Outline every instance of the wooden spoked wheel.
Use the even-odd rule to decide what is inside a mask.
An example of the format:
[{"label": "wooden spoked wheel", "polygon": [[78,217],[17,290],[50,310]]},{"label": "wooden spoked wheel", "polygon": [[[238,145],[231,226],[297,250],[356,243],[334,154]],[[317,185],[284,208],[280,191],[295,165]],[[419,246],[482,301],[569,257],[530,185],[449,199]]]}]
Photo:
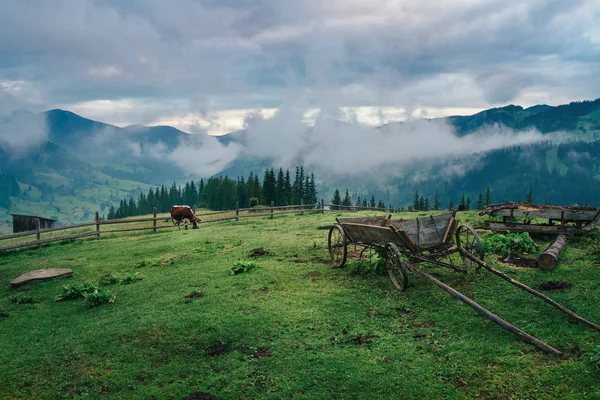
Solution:
[{"label": "wooden spoked wheel", "polygon": [[402,257],[402,254],[396,245],[390,242],[386,247],[386,260],[388,271],[388,273],[393,284],[398,290],[405,291],[408,286],[408,280],[407,267]]},{"label": "wooden spoked wheel", "polygon": [[[479,236],[473,228],[467,225],[461,225],[456,232],[456,244],[459,249],[462,247],[466,252],[484,262],[484,250]],[[477,269],[482,267],[459,252],[464,264],[468,268],[472,268],[477,267]]]},{"label": "wooden spoked wheel", "polygon": [[330,256],[334,267],[338,268],[343,267],[346,261],[347,257],[347,243],[344,231],[343,230],[340,225],[336,224],[330,228],[328,236],[328,247]]}]

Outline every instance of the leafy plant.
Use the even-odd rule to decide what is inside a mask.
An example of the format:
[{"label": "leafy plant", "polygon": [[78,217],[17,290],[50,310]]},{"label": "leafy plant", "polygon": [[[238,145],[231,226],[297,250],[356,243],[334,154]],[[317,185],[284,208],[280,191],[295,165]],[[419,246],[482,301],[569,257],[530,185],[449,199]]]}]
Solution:
[{"label": "leafy plant", "polygon": [[256,263],[252,261],[239,261],[239,260],[234,263],[233,267],[229,271],[231,275],[234,275],[239,274],[244,272],[248,272],[259,267],[260,266]]},{"label": "leafy plant", "polygon": [[507,232],[504,234],[496,233],[489,236],[484,242],[484,250],[498,254],[527,254],[537,250],[538,246],[531,238],[528,233],[513,233]]},{"label": "leafy plant", "polygon": [[142,280],[142,278],[135,275],[127,275],[121,278],[120,279],[120,283],[126,285],[128,285],[140,280]]},{"label": "leafy plant", "polygon": [[102,289],[96,288],[95,290],[84,294],[84,297],[87,303],[89,308],[95,307],[99,305],[113,303],[116,297],[117,296],[113,295],[108,291],[103,291]]},{"label": "leafy plant", "polygon": [[372,252],[358,260],[355,261],[349,265],[353,274],[360,275],[376,275],[384,273],[387,271],[387,267],[385,257],[381,255],[376,252]]},{"label": "leafy plant", "polygon": [[55,303],[56,302],[69,299],[80,299],[85,298],[86,294],[99,290],[98,287],[87,282],[79,284],[72,284],[63,286],[61,294],[55,299]]},{"label": "leafy plant", "polygon": [[148,266],[149,264],[148,262],[144,260],[145,261],[140,261],[135,264],[135,267],[138,268],[142,268]]},{"label": "leafy plant", "polygon": [[124,284],[126,285],[131,284],[142,279],[142,278],[135,275],[127,275],[123,277],[109,275],[104,277],[99,281],[100,285],[111,285],[119,283]]},{"label": "leafy plant", "polygon": [[595,350],[590,359],[591,363],[599,370],[600,370],[600,346],[596,346]]},{"label": "leafy plant", "polygon": [[120,282],[121,278],[120,278],[116,276],[108,275],[109,276],[104,276],[104,277],[100,279],[99,284],[102,285],[111,285],[116,284]]},{"label": "leafy plant", "polygon": [[22,294],[19,294],[8,297],[9,301],[14,304],[29,304],[36,303],[37,301],[33,299],[33,297],[29,295]]}]

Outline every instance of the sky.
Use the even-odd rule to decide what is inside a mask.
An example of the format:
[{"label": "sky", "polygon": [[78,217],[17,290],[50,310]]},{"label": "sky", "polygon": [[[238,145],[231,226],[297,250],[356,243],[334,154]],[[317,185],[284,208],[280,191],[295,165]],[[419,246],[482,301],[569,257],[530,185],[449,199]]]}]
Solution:
[{"label": "sky", "polygon": [[221,134],[247,126],[252,116],[273,117],[284,103],[302,104],[302,119],[315,120],[318,110],[337,108],[340,118],[369,126],[418,117],[469,114],[491,107],[512,104],[527,106],[542,103],[554,105],[600,97],[600,0],[451,0],[435,1],[391,0],[127,0],[0,0],[0,110],[23,109],[38,111],[62,107],[86,117],[121,126],[132,124],[171,125],[190,133]]}]

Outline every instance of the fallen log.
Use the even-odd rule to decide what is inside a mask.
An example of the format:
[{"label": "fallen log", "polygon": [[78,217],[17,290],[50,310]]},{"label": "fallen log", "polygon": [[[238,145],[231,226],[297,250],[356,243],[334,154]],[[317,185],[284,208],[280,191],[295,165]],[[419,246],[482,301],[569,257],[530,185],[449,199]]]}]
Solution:
[{"label": "fallen log", "polygon": [[562,352],[538,339],[533,336],[528,334],[494,314],[487,310],[477,303],[459,292],[428,274],[413,266],[408,267],[416,274],[439,287],[446,292],[469,306],[487,318],[498,324],[504,329],[518,336],[522,340],[548,353],[560,356]]},{"label": "fallen log", "polygon": [[551,270],[555,268],[560,258],[561,253],[563,252],[566,246],[567,240],[567,236],[563,234],[557,236],[555,241],[539,256],[538,260],[538,264],[541,269],[546,270]]}]

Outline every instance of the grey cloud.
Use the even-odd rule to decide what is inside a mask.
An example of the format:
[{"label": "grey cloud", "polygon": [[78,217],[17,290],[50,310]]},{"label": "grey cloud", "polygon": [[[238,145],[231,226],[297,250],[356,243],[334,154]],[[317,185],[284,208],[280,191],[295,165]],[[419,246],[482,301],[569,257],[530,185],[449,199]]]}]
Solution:
[{"label": "grey cloud", "polygon": [[[592,98],[600,91],[600,82],[588,82],[581,78],[598,72],[599,43],[593,42],[587,34],[599,21],[595,14],[600,8],[596,0],[468,1],[418,2],[403,0],[378,4],[353,1],[320,1],[316,0],[258,1],[235,0],[217,1],[104,1],[88,0],[24,1],[0,0],[0,54],[4,55],[0,69],[0,80],[24,80],[38,87],[47,104],[70,103],[100,99],[134,98],[140,101],[160,101],[181,111],[196,111],[193,98],[200,95],[210,100],[206,108],[228,108],[243,103],[259,107],[283,101],[287,90],[309,89],[316,100],[336,96],[344,101],[338,105],[452,106],[511,102],[527,91],[558,92],[561,97]],[[581,73],[559,82],[554,77],[556,71],[575,67]],[[447,74],[464,76],[464,81],[454,80],[450,88],[444,78]],[[548,57],[554,57],[552,69],[545,68]],[[364,87],[364,91],[348,91],[353,86]],[[440,94],[441,90],[451,91],[455,96]]]}]

